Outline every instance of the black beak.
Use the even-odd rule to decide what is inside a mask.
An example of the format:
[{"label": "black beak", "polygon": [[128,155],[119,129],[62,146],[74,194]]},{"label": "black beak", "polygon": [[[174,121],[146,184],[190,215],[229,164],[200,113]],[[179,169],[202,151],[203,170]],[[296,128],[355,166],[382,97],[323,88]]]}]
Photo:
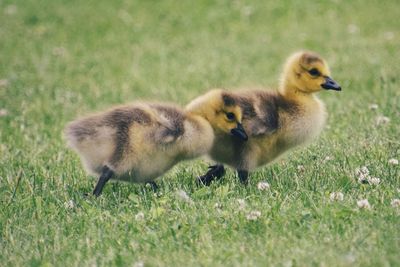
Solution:
[{"label": "black beak", "polygon": [[243,140],[246,141],[248,140],[248,137],[246,133],[244,128],[243,128],[242,124],[238,123],[236,128],[235,128],[231,130],[231,134],[237,137],[238,137]]},{"label": "black beak", "polygon": [[332,78],[328,77],[325,77],[325,83],[321,84],[321,87],[328,90],[330,89],[338,91],[341,91],[341,88],[339,84],[335,82]]}]

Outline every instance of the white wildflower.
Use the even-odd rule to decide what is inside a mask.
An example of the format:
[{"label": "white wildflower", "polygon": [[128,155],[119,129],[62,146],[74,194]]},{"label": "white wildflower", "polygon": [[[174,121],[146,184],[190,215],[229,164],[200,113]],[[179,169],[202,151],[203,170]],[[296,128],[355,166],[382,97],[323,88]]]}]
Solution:
[{"label": "white wildflower", "polygon": [[333,201],[343,201],[344,197],[343,193],[339,192],[332,192],[330,195],[330,200]]},{"label": "white wildflower", "polygon": [[380,184],[381,181],[380,178],[374,177],[369,177],[367,180],[369,184],[373,185],[377,185]]},{"label": "white wildflower", "polygon": [[214,204],[214,208],[217,209],[222,209],[222,204],[218,202]]},{"label": "white wildflower", "polygon": [[17,11],[17,6],[15,5],[9,5],[5,8],[4,12],[5,14],[10,15],[14,15]]},{"label": "white wildflower", "polygon": [[237,199],[237,200],[239,207],[238,206],[239,210],[241,210],[245,209],[246,205],[246,203],[244,199]]},{"label": "white wildflower", "polygon": [[369,173],[369,171],[367,167],[365,166],[360,167],[362,168],[357,168],[355,171],[355,173],[358,177],[358,182],[361,183],[367,183],[369,178],[370,178]]},{"label": "white wildflower", "polygon": [[6,87],[9,83],[7,79],[0,79],[0,87]]},{"label": "white wildflower", "polygon": [[391,202],[391,206],[394,207],[400,207],[400,199],[393,199]]},{"label": "white wildflower", "polygon": [[390,118],[389,118],[385,116],[380,116],[376,117],[376,123],[377,125],[381,125],[388,124],[390,122]]},{"label": "white wildflower", "polygon": [[300,172],[304,172],[305,171],[305,167],[302,165],[298,165],[297,167],[297,171]]},{"label": "white wildflower", "polygon": [[259,211],[252,211],[246,215],[246,219],[252,221],[256,220],[261,216],[261,212]]},{"label": "white wildflower", "polygon": [[358,33],[359,31],[359,27],[357,25],[353,24],[349,24],[347,28],[348,32],[348,33],[353,34]]},{"label": "white wildflower", "polygon": [[73,209],[75,206],[75,204],[73,200],[71,198],[71,200],[64,202],[64,207],[67,209]]},{"label": "white wildflower", "polygon": [[0,117],[3,117],[8,115],[8,110],[4,109],[0,109]]},{"label": "white wildflower", "polygon": [[143,212],[138,212],[135,216],[135,220],[138,221],[144,220],[144,216],[145,217]]},{"label": "white wildflower", "polygon": [[369,170],[366,166],[362,166],[361,168],[361,172],[365,174],[369,174]]},{"label": "white wildflower", "polygon": [[142,261],[137,261],[139,262],[135,262],[133,265],[133,267],[144,267],[144,262]]},{"label": "white wildflower", "polygon": [[270,186],[269,183],[265,182],[260,182],[257,184],[257,188],[262,191],[267,190],[271,187]]},{"label": "white wildflower", "polygon": [[394,33],[389,31],[390,32],[385,32],[383,35],[386,40],[393,40],[395,36],[395,35]]},{"label": "white wildflower", "polygon": [[397,159],[393,158],[391,159],[389,159],[388,163],[391,165],[398,165],[399,163],[399,161]]},{"label": "white wildflower", "polygon": [[372,104],[370,104],[369,107],[370,110],[377,110],[378,109],[378,105],[374,103]]},{"label": "white wildflower", "polygon": [[352,253],[351,252],[349,253],[343,257],[344,260],[347,264],[352,265],[356,262],[356,256]]},{"label": "white wildflower", "polygon": [[190,203],[194,202],[192,200],[185,191],[181,190],[179,190],[176,192],[176,196],[180,199],[184,201],[185,202]]},{"label": "white wildflower", "polygon": [[371,177],[368,168],[365,166],[364,166],[360,168],[357,168],[355,172],[358,177],[357,176],[359,184],[360,183],[367,184],[376,185],[380,184],[381,180],[380,178],[375,177]]},{"label": "white wildflower", "polygon": [[283,267],[293,267],[294,266],[293,261],[294,260],[286,260],[288,261],[283,262]]},{"label": "white wildflower", "polygon": [[365,166],[360,167],[362,168],[357,168],[356,170],[356,174],[360,176],[360,175],[364,175],[365,176],[369,175],[369,171],[367,167]]},{"label": "white wildflower", "polygon": [[247,17],[252,15],[254,11],[253,7],[251,6],[244,6],[242,10],[242,14]]},{"label": "white wildflower", "polygon": [[326,156],[323,161],[325,162],[333,160],[334,158],[330,156]]},{"label": "white wildflower", "polygon": [[362,199],[357,201],[357,206],[361,209],[370,209],[371,207],[368,200],[366,199]]},{"label": "white wildflower", "polygon": [[128,12],[124,10],[120,10],[118,14],[119,17],[124,23],[129,24],[133,21],[133,20],[132,16]]},{"label": "white wildflower", "polygon": [[54,47],[52,51],[52,54],[55,56],[65,56],[67,52],[67,50],[63,47]]},{"label": "white wildflower", "polygon": [[307,39],[308,37],[307,33],[301,32],[302,33],[297,33],[297,35],[302,41],[303,39],[303,41]]}]

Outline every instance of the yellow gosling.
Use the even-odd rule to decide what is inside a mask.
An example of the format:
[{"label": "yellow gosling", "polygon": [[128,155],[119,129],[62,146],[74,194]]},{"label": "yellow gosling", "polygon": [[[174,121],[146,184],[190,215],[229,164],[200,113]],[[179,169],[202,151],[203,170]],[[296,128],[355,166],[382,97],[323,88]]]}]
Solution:
[{"label": "yellow gosling", "polygon": [[328,65],[320,56],[313,52],[299,52],[294,54],[287,60],[282,74],[280,87],[277,91],[255,90],[230,92],[220,91],[224,98],[240,106],[243,113],[242,122],[245,130],[249,137],[247,142],[224,135],[216,134],[214,144],[209,153],[212,159],[219,163],[199,179],[209,182],[223,175],[224,171],[223,163],[229,165],[237,170],[240,181],[246,185],[249,171],[271,162],[290,149],[294,147],[308,143],[316,138],[324,127],[327,115],[323,102],[317,98],[316,93],[324,89],[341,91],[341,87],[332,79]]}]

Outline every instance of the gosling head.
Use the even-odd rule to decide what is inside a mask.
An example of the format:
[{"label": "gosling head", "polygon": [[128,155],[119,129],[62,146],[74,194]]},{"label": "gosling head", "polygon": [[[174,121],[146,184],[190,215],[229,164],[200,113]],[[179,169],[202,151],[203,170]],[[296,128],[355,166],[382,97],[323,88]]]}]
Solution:
[{"label": "gosling head", "polygon": [[247,134],[242,124],[242,110],[236,100],[228,93],[218,89],[214,89],[203,95],[197,98],[187,105],[186,109],[190,112],[204,117],[216,131],[222,132],[236,137],[242,140],[246,141],[248,138]]},{"label": "gosling head", "polygon": [[329,67],[324,59],[323,60],[320,56],[313,52],[298,52],[289,57],[283,71],[281,88],[284,92],[297,91],[308,94],[317,92],[323,89],[341,91],[341,86],[331,78]]}]

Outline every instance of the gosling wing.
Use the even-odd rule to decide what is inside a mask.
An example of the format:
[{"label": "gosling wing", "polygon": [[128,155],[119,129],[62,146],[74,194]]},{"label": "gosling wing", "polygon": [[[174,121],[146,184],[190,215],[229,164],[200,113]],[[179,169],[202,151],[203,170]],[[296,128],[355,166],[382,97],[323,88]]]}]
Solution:
[{"label": "gosling wing", "polygon": [[184,125],[185,115],[181,111],[176,108],[172,106],[159,105],[155,104],[151,106],[156,110],[158,116],[158,121],[160,125],[155,131],[154,136],[155,142],[163,144],[167,144],[171,143],[175,141],[184,134]]},{"label": "gosling wing", "polygon": [[243,123],[247,133],[250,137],[254,137],[273,134],[279,127],[279,115],[275,97],[271,92],[271,94],[259,91],[253,91],[245,93],[237,99],[243,111]]}]

